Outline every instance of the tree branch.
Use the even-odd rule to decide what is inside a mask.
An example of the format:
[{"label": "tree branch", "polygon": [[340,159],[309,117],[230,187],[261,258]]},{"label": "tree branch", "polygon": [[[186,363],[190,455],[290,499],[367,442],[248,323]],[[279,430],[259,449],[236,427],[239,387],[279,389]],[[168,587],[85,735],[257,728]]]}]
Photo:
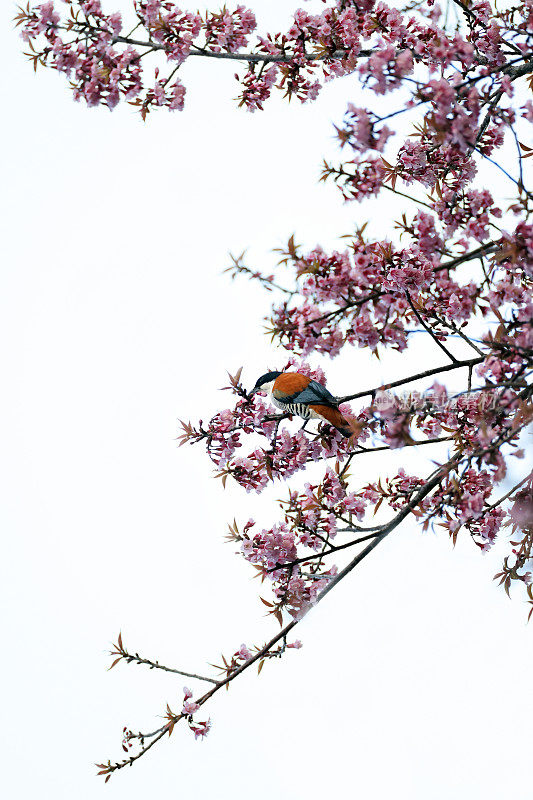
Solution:
[{"label": "tree branch", "polygon": [[469,367],[480,363],[485,359],[485,355],[480,357],[456,362],[417,373],[407,378],[400,379],[374,388],[353,394],[335,398],[338,404],[363,397],[370,396],[374,396],[377,392],[386,390],[438,374],[463,367]]},{"label": "tree branch", "polygon": [[[351,560],[329,583],[317,597],[313,607],[320,602],[359,564],[406,518],[414,507],[431,492],[461,459],[460,453],[456,455],[434,472],[433,477],[418,491],[413,499],[390,522],[383,526],[374,540]],[[247,661],[219,682],[196,701],[199,706],[203,706],[214,694],[231,682],[251,666],[266,656],[267,652],[280,641],[286,638],[288,633],[292,631],[305,615],[290,622],[254,655]],[[137,754],[114,764],[99,764],[109,775],[114,771],[130,765],[139,758],[146,754],[166,733],[171,731],[177,721],[183,718],[183,714],[179,714],[172,718],[160,728],[150,734],[140,735],[144,739],[153,737],[149,743],[143,746]]]},{"label": "tree branch", "polygon": [[416,317],[425,330],[426,330],[436,343],[451,360],[453,363],[457,364],[458,360],[444,345],[437,337],[429,326],[425,322],[415,307],[412,301],[410,294],[407,289],[405,293],[409,304]]},{"label": "tree branch", "polygon": [[[289,54],[245,53],[216,52],[200,48],[190,50],[188,55],[235,61],[245,61],[251,63],[289,63],[294,57]],[[161,43],[137,40],[127,36],[117,36],[112,38],[112,44],[119,43],[134,46],[152,48],[158,50],[168,50],[167,46]],[[331,59],[341,59],[346,57],[348,51],[344,49],[338,49],[331,52],[306,53],[304,57],[307,62],[319,62]],[[370,56],[377,51],[371,49],[363,49],[354,57],[359,58]]]}]

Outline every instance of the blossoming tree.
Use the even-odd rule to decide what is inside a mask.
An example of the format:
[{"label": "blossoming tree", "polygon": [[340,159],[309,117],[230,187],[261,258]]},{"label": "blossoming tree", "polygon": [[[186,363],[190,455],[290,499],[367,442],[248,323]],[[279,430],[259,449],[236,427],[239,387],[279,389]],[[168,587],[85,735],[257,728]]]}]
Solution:
[{"label": "blossoming tree", "polygon": [[[337,399],[353,430],[349,440],[323,423],[315,433],[296,429],[287,414],[276,413],[262,395],[251,396],[238,373],[230,377],[231,407],[216,413],[208,423],[184,423],[180,443],[203,444],[222,481],[232,480],[251,493],[303,474],[290,483],[275,526],[265,527],[253,520],[231,524],[228,538],[272,589],[264,604],[281,628],[265,645],[242,646],[222,661],[219,675],[201,675],[167,667],[128,650],[119,635],[112,666],[122,660],[172,672],[210,685],[204,694],[185,689],[181,708],[167,708],[165,723],[148,734],[124,729],[124,759],[98,765],[105,778],[144,755],[182,720],[199,738],[209,733],[210,721],[201,712],[212,696],[248,670],[301,645],[291,635],[303,616],[408,518],[414,517],[423,529],[436,525],[453,540],[466,535],[484,552],[509,528],[509,550],[497,578],[508,593],[513,583],[523,587],[533,612],[530,565],[533,545],[533,481],[527,468],[508,491],[498,487],[506,476],[510,456],[523,458],[522,435],[532,416],[530,375],[532,363],[533,197],[525,177],[533,146],[527,139],[533,112],[526,85],[533,89],[533,0],[508,5],[500,11],[487,0],[449,0],[444,10],[433,0],[415,0],[402,8],[392,8],[380,0],[330,0],[314,14],[298,9],[289,30],[256,36],[256,16],[243,6],[200,14],[182,10],[166,0],[133,0],[129,30],[118,13],[104,12],[99,0],[67,0],[26,7],[17,16],[33,65],[53,68],[69,79],[76,100],[113,109],[125,99],[145,117],[155,109],[183,110],[186,89],[177,74],[188,58],[229,59],[239,64],[239,104],[250,111],[261,110],[275,90],[305,103],[316,98],[324,82],[349,74],[357,76],[369,97],[391,94],[391,111],[384,116],[351,104],[336,130],[345,161],[324,164],[322,179],[334,181],[347,202],[393,192],[409,209],[390,222],[383,239],[368,238],[363,227],[346,239],[343,251],[302,250],[291,236],[274,274],[263,274],[236,257],[229,271],[233,277],[248,277],[273,294],[270,333],[287,352],[280,367],[297,370],[325,383],[324,372],[302,360],[315,353],[336,357],[351,346],[366,348],[370,357],[386,350],[406,351],[413,332],[422,330],[441,361],[387,384],[371,386]],[[400,448],[420,453],[416,474],[398,473],[356,485],[348,470],[365,455]],[[488,159],[504,176],[514,199],[506,204],[476,179],[481,164]],[[509,140],[517,150],[514,163],[501,163],[498,152]],[[462,380],[462,390],[451,394],[446,379]],[[407,120],[406,135],[393,129],[397,120]],[[359,400],[357,413],[347,404]]]}]

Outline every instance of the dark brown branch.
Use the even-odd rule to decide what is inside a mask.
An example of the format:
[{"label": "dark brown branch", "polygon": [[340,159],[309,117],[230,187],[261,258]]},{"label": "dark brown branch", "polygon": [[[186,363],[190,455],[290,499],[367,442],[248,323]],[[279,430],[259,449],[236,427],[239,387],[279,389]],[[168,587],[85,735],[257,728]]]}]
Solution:
[{"label": "dark brown branch", "polygon": [[[400,191],[385,183],[381,187],[391,192],[396,195],[403,197],[417,204],[433,210],[433,206],[417,198]],[[350,177],[354,177],[347,173],[343,173]]]},{"label": "dark brown branch", "polygon": [[[404,520],[415,506],[430,493],[460,460],[461,455],[457,454],[444,465],[435,471],[431,478],[416,494],[410,503],[405,506],[388,524],[384,525],[380,533],[334,577],[318,596],[314,604],[315,606],[324,599],[328,593],[374,550],[377,545]],[[262,659],[279,641],[284,640],[299,622],[301,618],[291,621],[252,657],[233,672],[220,681],[211,689],[196,701],[200,707],[205,704],[214,694],[227,685],[253,664]],[[145,754],[174,727],[175,723],[184,716],[179,713],[159,729],[150,734],[140,735],[142,739],[151,738],[150,742],[142,747],[137,754],[120,762],[97,765],[109,776],[114,771],[130,765]]]},{"label": "dark brown branch", "polygon": [[372,539],[376,536],[380,535],[381,526],[377,526],[376,531],[367,535],[338,546],[332,547],[328,550],[324,550],[319,553],[311,554],[294,560],[290,562],[276,564],[276,566],[268,569],[266,573],[271,573],[283,569],[288,569],[292,570],[294,566],[318,559],[322,560],[323,557],[327,556]]},{"label": "dark brown branch", "polygon": [[[454,436],[447,436],[445,437],[440,437],[423,440],[415,440],[405,443],[403,447],[417,447],[430,444],[441,443],[452,440]],[[391,449],[390,444],[373,448],[362,448],[352,454],[355,456],[362,454],[370,454]],[[409,413],[408,411],[403,413]]]},{"label": "dark brown branch", "polygon": [[468,20],[472,22],[477,22],[484,28],[486,28],[486,25],[480,21],[474,13],[460,0],[453,0],[453,2],[461,8],[465,14]]},{"label": "dark brown branch", "polygon": [[[239,53],[217,52],[198,48],[190,50],[189,56],[198,56],[226,60],[239,60],[251,63],[289,63],[293,57],[289,54],[282,54],[276,55],[265,53]],[[166,44],[147,41],[141,41],[129,37],[117,36],[113,38],[112,43],[117,43],[126,44],[139,47],[148,47],[159,50],[164,50],[168,49]],[[347,51],[343,49],[338,49],[333,51],[324,53],[308,53],[304,56],[308,62],[324,61],[332,58],[337,59],[341,59],[346,56]],[[363,49],[356,56],[357,58],[370,57],[375,51],[371,49]]]},{"label": "dark brown branch", "polygon": [[481,356],[484,356],[483,352],[479,349],[469,337],[459,328],[456,325],[453,321],[448,322],[444,319],[442,319],[435,315],[438,322],[442,325],[448,327],[452,330],[455,335],[459,335],[469,346]]},{"label": "dark brown branch", "polygon": [[[377,536],[340,571],[319,594],[314,604],[316,605],[365,558],[370,554],[387,535],[397,528],[416,506],[436,488],[441,482],[465,457],[465,453],[456,453],[450,460],[435,469],[424,485],[417,491],[411,501],[388,523],[383,526]],[[288,633],[294,629],[301,618],[290,622],[250,659],[220,681],[196,701],[202,707],[214,694],[232,681],[253,664],[260,660],[281,640],[285,640]],[[140,735],[141,739],[153,737],[149,744],[143,746],[137,754],[114,764],[98,764],[102,769],[100,774],[107,774],[107,778],[115,771],[131,764],[146,753],[167,733],[171,732],[176,722],[183,718],[183,714],[177,714],[159,729],[150,734]],[[471,462],[473,458],[479,457],[517,435],[528,423],[524,423],[515,430],[507,431],[499,435],[488,447],[480,449],[466,455],[467,461]],[[457,365],[448,365],[452,368]]]},{"label": "dark brown branch", "polygon": [[383,391],[403,385],[438,374],[463,367],[469,367],[480,363],[485,359],[485,355],[472,359],[460,361],[431,369],[413,375],[408,377],[357,393],[335,398],[339,404],[363,397],[369,396],[373,396],[379,391]]},{"label": "dark brown branch", "polygon": [[500,247],[499,243],[491,241],[469,252],[455,258],[434,268],[438,271],[446,269],[452,269],[459,265],[479,257],[484,257]]},{"label": "dark brown branch", "polygon": [[416,317],[420,323],[426,331],[432,337],[435,342],[444,352],[451,360],[453,363],[457,364],[458,360],[444,345],[438,338],[429,326],[425,322],[414,305],[411,298],[410,294],[407,289],[405,293],[409,304]]},{"label": "dark brown branch", "polygon": [[484,511],[491,510],[497,507],[507,499],[519,488],[525,483],[533,477],[533,471],[531,471],[525,478],[513,486],[513,488],[507,492],[507,493],[494,503],[488,506]]}]

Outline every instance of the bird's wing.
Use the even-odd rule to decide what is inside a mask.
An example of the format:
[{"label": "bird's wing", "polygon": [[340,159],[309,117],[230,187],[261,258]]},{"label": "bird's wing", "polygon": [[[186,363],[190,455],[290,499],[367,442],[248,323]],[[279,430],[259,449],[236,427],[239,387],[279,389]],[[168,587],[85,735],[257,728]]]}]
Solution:
[{"label": "bird's wing", "polygon": [[312,379],[309,384],[302,390],[288,397],[284,398],[285,402],[309,404],[314,403],[319,403],[330,406],[336,407],[337,403],[335,398],[323,385]]}]

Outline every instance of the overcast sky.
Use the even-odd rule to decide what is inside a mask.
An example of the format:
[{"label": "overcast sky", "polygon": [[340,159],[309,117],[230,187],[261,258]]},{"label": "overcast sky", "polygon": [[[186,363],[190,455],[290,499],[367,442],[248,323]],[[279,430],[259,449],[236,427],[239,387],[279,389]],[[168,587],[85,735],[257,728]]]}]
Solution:
[{"label": "overcast sky", "polygon": [[[146,125],[128,108],[90,110],[73,102],[63,77],[44,71],[34,75],[10,22],[16,6],[9,0],[0,9],[2,129],[2,227],[0,398],[3,652],[0,790],[6,798],[139,800],[148,796],[224,800],[248,794],[259,800],[335,796],[382,800],[531,800],[532,630],[522,598],[510,601],[491,578],[500,566],[501,548],[485,557],[465,538],[453,550],[446,535],[423,534],[408,524],[389,538],[299,626],[304,648],[266,666],[259,678],[251,671],[211,703],[212,731],[202,743],[182,726],[131,769],[114,775],[107,786],[95,774],[94,761],[121,758],[121,728],[153,730],[166,703],[178,707],[186,681],[124,664],[107,673],[109,645],[121,629],[127,646],[163,663],[200,672],[242,644],[261,644],[276,632],[276,623],[264,617],[252,571],[223,540],[227,522],[252,516],[268,525],[278,517],[273,502],[285,489],[258,499],[212,479],[212,465],[201,448],[176,448],[177,419],[207,419],[229,403],[225,371],[243,366],[247,383],[286,359],[262,332],[269,298],[248,282],[231,282],[222,274],[230,252],[249,251],[248,263],[267,268],[274,262],[270,251],[294,233],[306,245],[342,246],[338,238],[368,218],[378,236],[397,214],[397,204],[344,205],[334,188],[317,182],[322,157],[336,153],[332,135],[348,100],[362,101],[354,79],[331,83],[313,105],[272,103],[262,115],[236,109],[235,66],[195,60],[182,70],[188,90],[185,113],[154,113]],[[334,394],[350,393],[441,359],[420,335],[412,352],[377,364],[363,351],[351,350],[334,362],[321,361]],[[356,482],[409,463],[410,456],[398,451],[355,468]],[[288,4],[263,0],[251,6],[270,28],[286,19]]]}]

